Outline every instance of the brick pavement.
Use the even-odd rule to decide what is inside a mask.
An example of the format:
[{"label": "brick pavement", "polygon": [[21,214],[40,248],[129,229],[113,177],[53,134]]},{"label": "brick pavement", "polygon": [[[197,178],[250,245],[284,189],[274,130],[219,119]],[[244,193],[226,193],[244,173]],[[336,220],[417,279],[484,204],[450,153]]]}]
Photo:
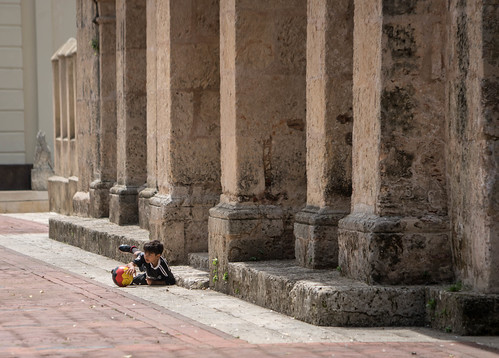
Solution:
[{"label": "brick pavement", "polygon": [[[411,342],[395,343],[364,343],[354,342],[336,343],[250,344],[129,294],[118,288],[109,287],[83,277],[76,275],[8,249],[3,249],[0,258],[0,357],[145,357],[154,354],[163,357],[242,357],[406,357],[499,357],[498,351],[484,349],[474,344],[444,341],[415,343]],[[17,233],[23,230],[40,230],[44,227],[32,226],[23,220],[12,219],[7,226],[4,219],[0,214],[0,233]]]},{"label": "brick pavement", "polygon": [[31,221],[14,218],[4,215],[0,215],[0,234],[9,234],[32,233],[48,233],[48,226],[43,224]]}]

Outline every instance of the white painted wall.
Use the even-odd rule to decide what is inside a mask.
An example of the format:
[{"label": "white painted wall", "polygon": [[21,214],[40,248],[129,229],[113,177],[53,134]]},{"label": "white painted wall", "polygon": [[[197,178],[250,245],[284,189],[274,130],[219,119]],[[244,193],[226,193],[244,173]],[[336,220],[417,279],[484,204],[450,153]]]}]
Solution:
[{"label": "white painted wall", "polygon": [[39,129],[46,133],[46,137],[52,152],[52,159],[54,152],[53,106],[52,99],[52,92],[53,90],[51,56],[71,37],[76,38],[76,0],[36,0],[36,22],[37,44],[37,69]]},{"label": "white painted wall", "polygon": [[24,107],[23,74],[22,34],[21,17],[21,0],[0,0],[0,164],[22,164],[26,163],[25,143],[24,134]]},{"label": "white painted wall", "polygon": [[51,55],[70,37],[76,37],[76,0],[0,0],[0,164],[31,164],[33,160],[37,131],[41,130],[46,133],[47,140],[53,154],[53,125]]}]

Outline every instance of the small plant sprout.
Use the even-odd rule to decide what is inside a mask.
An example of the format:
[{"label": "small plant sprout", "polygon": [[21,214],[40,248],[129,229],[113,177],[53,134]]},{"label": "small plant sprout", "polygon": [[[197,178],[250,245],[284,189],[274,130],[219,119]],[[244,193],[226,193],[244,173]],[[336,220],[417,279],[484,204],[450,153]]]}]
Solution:
[{"label": "small plant sprout", "polygon": [[225,281],[228,281],[228,272],[226,272],[223,274],[223,278],[221,278]]},{"label": "small plant sprout", "polygon": [[458,282],[450,286],[449,289],[450,292],[458,292],[462,290],[462,284],[459,280]]},{"label": "small plant sprout", "polygon": [[91,40],[90,44],[92,48],[93,49],[95,54],[98,54],[99,52],[99,40],[96,38],[95,38]]},{"label": "small plant sprout", "polygon": [[429,300],[426,306],[432,310],[434,310],[436,306],[436,300],[433,298]]},{"label": "small plant sprout", "polygon": [[218,258],[214,258],[212,261],[212,264],[215,266],[219,265],[218,264]]}]

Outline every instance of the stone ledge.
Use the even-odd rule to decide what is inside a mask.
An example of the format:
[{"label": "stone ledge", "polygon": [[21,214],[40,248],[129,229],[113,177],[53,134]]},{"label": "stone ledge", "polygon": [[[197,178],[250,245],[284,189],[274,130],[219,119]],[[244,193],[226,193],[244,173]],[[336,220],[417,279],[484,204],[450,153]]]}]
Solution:
[{"label": "stone ledge", "polygon": [[188,266],[182,266],[172,266],[171,269],[177,281],[177,285],[189,289],[209,289],[209,276],[208,272],[196,269],[192,267]]},{"label": "stone ledge", "polygon": [[55,240],[76,246],[88,251],[108,257],[119,261],[130,262],[130,256],[118,250],[119,245],[124,244],[135,245],[140,248],[145,242],[149,241],[149,232],[133,225],[125,226],[120,226],[110,223],[108,219],[85,218],[81,217],[69,216],[67,217],[49,218],[49,237]]},{"label": "stone ledge", "polygon": [[499,295],[495,294],[483,294],[468,291],[450,292],[449,288],[435,287],[429,287],[427,290],[427,322],[429,326],[436,329],[454,333],[460,335],[499,335]]},{"label": "stone ledge", "polygon": [[[372,327],[391,326],[423,326],[425,322],[425,288],[421,286],[373,286],[343,277],[335,270],[315,270],[297,266],[294,260],[229,263],[228,278],[226,282],[229,294],[254,303],[294,317],[298,319],[315,325],[332,326]],[[218,273],[221,280],[224,274]]]},{"label": "stone ledge", "polygon": [[[106,219],[102,219],[75,217],[68,217],[49,218],[49,237],[55,240],[76,246],[88,251],[98,254],[123,262],[130,262],[133,257],[129,254],[123,253],[118,250],[120,244],[135,245],[140,248],[145,242],[149,241],[149,232],[135,225],[121,226],[111,223]],[[177,280],[177,285],[190,289],[206,289],[209,285],[209,273],[187,266],[172,266],[172,270]]]},{"label": "stone ledge", "polygon": [[209,256],[208,252],[201,252],[199,253],[189,253],[188,256],[188,263],[191,267],[207,272],[209,271]]}]

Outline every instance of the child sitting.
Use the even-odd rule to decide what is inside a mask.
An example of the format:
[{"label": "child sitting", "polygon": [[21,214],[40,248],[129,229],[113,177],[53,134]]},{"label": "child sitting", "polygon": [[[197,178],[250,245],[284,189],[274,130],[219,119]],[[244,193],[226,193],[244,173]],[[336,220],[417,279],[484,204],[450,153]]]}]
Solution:
[{"label": "child sitting", "polygon": [[[119,245],[119,250],[123,252],[129,252],[134,254],[135,258],[132,262],[128,263],[129,273],[135,276],[132,283],[136,285],[174,285],[176,281],[165,259],[161,255],[163,251],[163,244],[157,240],[153,240],[144,244],[142,253],[136,246],[124,245]],[[145,271],[144,273],[136,275],[136,267],[140,267],[140,271]]]}]

